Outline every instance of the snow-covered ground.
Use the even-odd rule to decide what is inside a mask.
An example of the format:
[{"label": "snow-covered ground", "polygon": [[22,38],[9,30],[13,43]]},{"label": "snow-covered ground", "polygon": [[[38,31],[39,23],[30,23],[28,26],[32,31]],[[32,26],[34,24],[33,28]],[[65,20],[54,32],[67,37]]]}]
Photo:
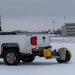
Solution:
[{"label": "snow-covered ground", "polygon": [[4,61],[2,60],[4,59],[0,59],[0,75],[74,75],[75,73],[75,43],[67,43],[63,44],[59,43],[55,43],[51,44],[54,50],[56,48],[57,49],[64,46],[65,47],[69,48],[71,51],[73,55],[73,56],[69,63],[65,64],[60,64],[55,60],[57,59],[48,59],[36,57],[34,61],[31,63],[26,64],[21,62],[19,65],[15,66],[9,66],[5,65]]}]

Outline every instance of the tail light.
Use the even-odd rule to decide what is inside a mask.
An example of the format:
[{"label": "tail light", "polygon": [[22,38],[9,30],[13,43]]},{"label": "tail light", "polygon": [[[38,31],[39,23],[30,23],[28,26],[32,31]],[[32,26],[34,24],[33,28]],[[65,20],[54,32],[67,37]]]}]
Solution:
[{"label": "tail light", "polygon": [[37,38],[38,37],[35,36],[31,37],[31,45],[37,45]]}]

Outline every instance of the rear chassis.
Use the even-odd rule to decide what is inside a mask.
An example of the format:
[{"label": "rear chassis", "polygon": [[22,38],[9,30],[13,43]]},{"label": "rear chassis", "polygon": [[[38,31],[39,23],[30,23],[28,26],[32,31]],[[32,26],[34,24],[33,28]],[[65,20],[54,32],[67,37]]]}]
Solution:
[{"label": "rear chassis", "polygon": [[32,49],[32,53],[34,56],[45,57],[47,59],[56,58],[59,63],[64,63],[67,62],[65,63],[69,62],[72,56],[72,54],[69,49],[64,47],[56,50],[57,49],[53,50],[52,50],[51,46],[47,46],[43,47],[36,47]]}]

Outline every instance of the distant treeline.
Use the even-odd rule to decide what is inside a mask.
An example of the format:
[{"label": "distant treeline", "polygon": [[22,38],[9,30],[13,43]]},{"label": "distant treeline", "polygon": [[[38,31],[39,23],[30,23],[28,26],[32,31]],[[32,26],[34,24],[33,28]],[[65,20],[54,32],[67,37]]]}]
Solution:
[{"label": "distant treeline", "polygon": [[32,32],[26,31],[16,30],[12,32],[20,33],[24,33],[35,34],[53,34],[57,36],[58,35],[62,36],[60,35],[62,35],[62,30],[58,28],[57,30],[50,30],[50,29],[47,31],[39,31],[35,32],[37,31]]}]

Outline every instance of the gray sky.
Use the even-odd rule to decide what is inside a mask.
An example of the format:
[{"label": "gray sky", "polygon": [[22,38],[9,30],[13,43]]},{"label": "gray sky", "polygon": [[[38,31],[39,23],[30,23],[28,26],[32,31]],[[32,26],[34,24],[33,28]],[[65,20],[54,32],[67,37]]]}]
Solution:
[{"label": "gray sky", "polygon": [[66,16],[65,18],[65,22],[75,22],[75,0],[0,0],[0,13],[2,17],[2,29],[5,30],[15,30],[17,29],[22,30],[35,31],[39,31],[44,30],[53,29],[53,21],[55,21],[55,29],[57,29],[57,28],[62,26],[63,24],[64,26],[64,16]]}]

